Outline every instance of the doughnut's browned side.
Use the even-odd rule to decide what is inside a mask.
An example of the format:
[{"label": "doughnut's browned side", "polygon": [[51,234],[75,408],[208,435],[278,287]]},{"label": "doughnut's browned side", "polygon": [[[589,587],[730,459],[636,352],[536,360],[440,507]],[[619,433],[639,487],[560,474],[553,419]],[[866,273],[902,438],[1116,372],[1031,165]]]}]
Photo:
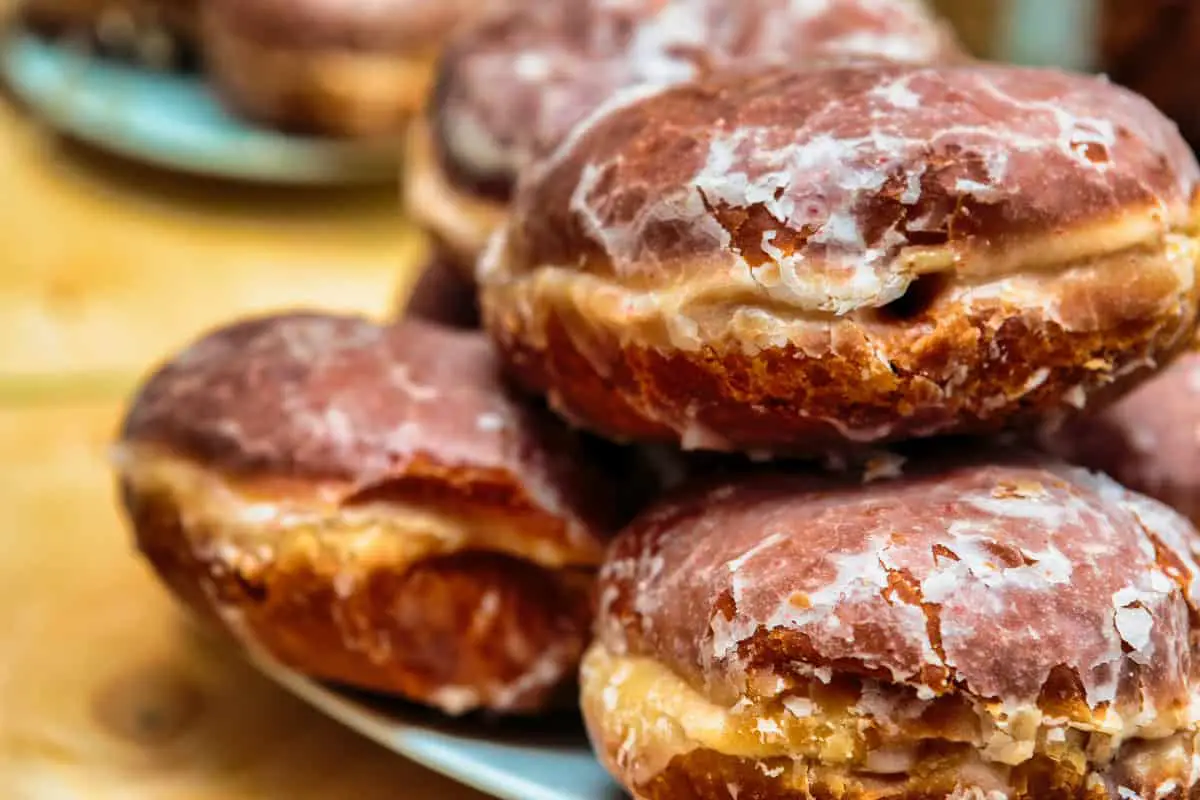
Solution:
[{"label": "doughnut's browned side", "polygon": [[[488,328],[507,356],[513,374],[530,390],[549,395],[552,404],[575,422],[618,439],[682,442],[689,447],[720,450],[757,449],[811,453],[859,442],[897,441],[948,432],[982,434],[1015,427],[1029,427],[1054,414],[1075,414],[1083,391],[1087,402],[1098,405],[1136,385],[1181,352],[1196,321],[1194,288],[1163,302],[1179,287],[1147,277],[1144,296],[1125,282],[1105,287],[1078,287],[1079,301],[1114,312],[1109,327],[1073,332],[1035,312],[1000,301],[968,309],[944,298],[906,320],[852,321],[830,324],[830,336],[838,340],[837,350],[814,358],[796,346],[769,349],[753,354],[710,348],[687,350],[638,345],[617,329],[591,326],[586,308],[548,307],[534,319],[492,311]],[[1138,356],[1146,358],[1145,365],[1129,369]]]},{"label": "doughnut's browned side", "polygon": [[[759,761],[703,750],[673,759],[668,768],[648,783],[632,788],[638,800],[832,800],[938,800],[986,797],[963,790],[959,768],[962,758],[949,746],[941,760],[932,762],[919,777],[900,780],[857,780],[819,770],[797,769],[790,758]],[[1113,800],[1112,784],[1099,781],[1088,782],[1085,775],[1037,757],[1013,771],[1014,788],[1005,795],[1009,800]],[[1177,773],[1168,766],[1156,764],[1154,769],[1136,779],[1118,782],[1136,797],[1157,800],[1193,800],[1200,795],[1200,790],[1172,783]],[[766,773],[781,769],[790,775],[787,786]],[[1159,786],[1167,786],[1166,792],[1158,793]]]},{"label": "doughnut's browned side", "polygon": [[1141,98],[1096,79],[1038,70],[972,65],[927,69],[887,66],[808,71],[754,70],[666,90],[597,118],[530,174],[515,202],[511,221],[479,264],[484,318],[517,377],[571,419],[611,436],[678,441],[691,448],[809,452],[845,445],[1013,427],[1106,401],[1169,362],[1189,343],[1197,320],[1196,162],[1172,124]]},{"label": "doughnut's browned side", "polygon": [[251,552],[201,555],[188,542],[221,537],[220,531],[188,525],[193,512],[168,493],[142,492],[124,487],[125,505],[141,552],[172,592],[201,616],[217,624],[241,644],[262,649],[281,662],[310,676],[403,697],[457,714],[482,708],[513,714],[534,713],[573,704],[574,669],[586,644],[591,617],[592,574],[590,569],[549,569],[513,555],[479,550],[424,557],[410,564],[380,564],[343,587],[337,575],[344,567],[321,557],[289,559],[286,563],[256,560]]}]

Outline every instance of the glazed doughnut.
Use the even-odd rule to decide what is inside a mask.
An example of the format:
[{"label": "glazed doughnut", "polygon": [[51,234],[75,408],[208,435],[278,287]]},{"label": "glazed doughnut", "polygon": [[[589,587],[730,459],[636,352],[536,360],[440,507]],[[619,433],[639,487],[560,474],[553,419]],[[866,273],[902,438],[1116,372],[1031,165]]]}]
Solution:
[{"label": "glazed doughnut", "polygon": [[1073,419],[1063,426],[1045,431],[1041,441],[1048,450],[1070,461],[1107,473],[1125,486],[1158,499],[1200,524],[1200,352],[1187,352],[1157,376],[1118,401],[1094,414]]},{"label": "glazed doughnut", "polygon": [[474,284],[435,246],[425,263],[414,286],[401,299],[399,311],[401,317],[414,317],[454,328],[475,329],[479,327],[479,318],[477,300]]},{"label": "glazed doughnut", "polygon": [[196,0],[20,0],[18,4],[21,20],[33,29],[52,36],[83,37],[98,44],[103,52],[128,56],[155,67],[165,68],[179,65],[194,46],[197,26]]},{"label": "glazed doughnut", "polygon": [[1122,391],[1187,345],[1197,320],[1197,163],[1174,126],[1144,100],[1097,78],[1006,66],[966,65],[930,68],[878,65],[799,72],[776,69],[730,73],[662,91],[584,123],[521,183],[510,220],[478,264],[484,321],[519,380],[577,423],[615,438],[680,442],[686,448],[798,453],[941,434],[993,431],[1076,410],[1098,395]]},{"label": "glazed doughnut", "polygon": [[202,10],[205,57],[212,79],[225,100],[239,113],[266,125],[300,132],[352,137],[367,137],[396,134],[422,106],[432,78],[433,62],[446,36],[469,14],[480,13],[481,4],[462,0],[385,0],[381,2],[341,2],[337,0],[208,0]]},{"label": "glazed doughnut", "polygon": [[921,63],[962,56],[947,27],[939,24],[920,0],[637,0],[615,3],[604,0],[544,0],[517,3],[456,35],[439,62],[437,86],[426,120],[411,129],[405,176],[409,210],[470,270],[492,231],[502,222],[516,176],[536,155],[559,142],[573,125],[621,90],[638,85],[684,82],[708,69],[741,61],[800,63],[875,56]]},{"label": "glazed doughnut", "polygon": [[1200,599],[1193,526],[1169,509],[1088,471],[1028,454],[1008,453],[987,464],[941,458],[903,467],[903,476],[864,484],[857,479],[765,471],[692,488],[646,512],[618,537],[600,574],[596,640],[582,666],[582,704],[592,741],[611,772],[640,800],[810,800],[814,798],[1043,800],[1189,797],[1200,779],[1194,702],[1198,674],[1193,650]]},{"label": "glazed doughnut", "polygon": [[617,512],[616,489],[591,466],[577,439],[547,415],[510,400],[498,382],[494,353],[480,334],[448,330],[411,319],[387,328],[356,317],[297,313],[240,322],[209,334],[161,368],[143,385],[124,423],[116,461],[123,500],[140,549],[170,589],[190,606],[224,626],[243,643],[307,674],[357,687],[396,694],[455,714],[480,709],[503,713],[531,713],[564,701],[588,635],[594,573]]}]

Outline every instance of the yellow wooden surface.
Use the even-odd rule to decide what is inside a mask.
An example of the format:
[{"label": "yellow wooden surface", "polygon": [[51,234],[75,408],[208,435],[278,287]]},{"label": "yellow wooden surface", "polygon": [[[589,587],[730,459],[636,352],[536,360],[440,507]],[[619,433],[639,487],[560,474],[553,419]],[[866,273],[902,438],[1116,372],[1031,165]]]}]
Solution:
[{"label": "yellow wooden surface", "polygon": [[133,374],[202,329],[232,315],[276,307],[312,305],[383,313],[393,305],[397,287],[423,246],[416,234],[398,215],[398,191],[394,185],[370,190],[323,190],[234,185],[172,175],[109,158],[50,134],[0,99],[0,381],[44,384],[67,375],[107,376],[110,381]]},{"label": "yellow wooden surface", "polygon": [[0,799],[192,800],[260,798],[397,798],[478,800],[479,796],[401,759],[328,721],[256,674],[228,649],[198,637],[138,560],[116,513],[104,453],[127,393],[140,371],[207,327],[240,313],[299,303],[384,313],[410,274],[420,243],[397,215],[395,189],[360,192],[269,191],[174,178],[96,156],[40,131],[0,94]]}]

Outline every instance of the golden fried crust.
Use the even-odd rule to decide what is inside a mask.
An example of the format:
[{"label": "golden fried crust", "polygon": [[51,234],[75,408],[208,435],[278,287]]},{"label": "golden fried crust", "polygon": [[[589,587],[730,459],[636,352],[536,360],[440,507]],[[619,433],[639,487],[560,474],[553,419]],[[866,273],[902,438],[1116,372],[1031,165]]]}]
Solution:
[{"label": "golden fried crust", "polygon": [[617,4],[592,0],[550,0],[517,4],[456,36],[440,63],[438,85],[431,116],[439,158],[448,181],[466,192],[507,201],[518,173],[538,155],[556,146],[573,126],[622,89],[635,85],[677,83],[734,63],[811,63],[830,60],[881,58],[924,64],[962,55],[946,26],[939,24],[922,3],[911,0],[667,0],[639,0]]},{"label": "golden fried crust", "polygon": [[[981,297],[970,288],[948,288],[911,316],[882,311],[818,322],[805,322],[727,307],[728,318],[718,319],[713,308],[695,334],[699,343],[737,327],[746,347],[675,346],[666,326],[683,315],[627,314],[601,290],[517,283],[485,290],[485,323],[522,384],[547,395],[553,407],[577,423],[618,439],[680,442],[687,449],[740,450],[809,454],[856,445],[951,433],[981,433],[1031,425],[1050,416],[1068,415],[1137,384],[1186,346],[1194,324],[1198,284],[1181,286],[1175,268],[1191,269],[1190,254],[1182,264],[1166,259],[1129,257],[1091,271],[1026,281],[1029,304],[1018,294]],[[1036,294],[1059,296],[1057,306],[1032,306]]]},{"label": "golden fried crust", "polygon": [[[947,800],[984,800],[988,794],[963,789],[957,760],[952,756],[923,774],[900,778],[847,774],[829,770],[806,770],[787,758],[751,760],[703,750],[675,758],[667,769],[647,783],[631,787],[638,800]],[[1012,770],[1012,780],[1018,788],[1004,793],[1005,800],[1142,800],[1187,800],[1196,796],[1195,789],[1189,790],[1178,779],[1187,773],[1170,772],[1144,781],[1107,781],[1099,777],[1092,778],[1057,765],[1042,757]],[[1129,794],[1117,794],[1120,786]]]},{"label": "golden fried crust", "polygon": [[[941,433],[992,430],[1081,407],[1178,353],[1196,325],[1198,244],[1193,237],[1196,163],[1171,124],[1141,99],[1094,79],[1006,67],[974,66],[931,70],[881,66],[813,72],[755,71],[658,93],[585,125],[533,174],[514,205],[512,221],[479,264],[484,318],[519,378],[571,418],[615,437],[676,439],[692,447],[810,452],[855,442],[875,442]],[[614,386],[615,397],[596,396],[596,383]]]},{"label": "golden fried crust", "polygon": [[1127,487],[1159,499],[1196,522],[1200,522],[1200,352],[1187,352],[1160,374],[1111,406],[1095,414],[1073,420],[1063,427],[1045,432],[1041,442],[1052,452],[1089,468],[1106,472]]},{"label": "golden fried crust", "polygon": [[[1183,729],[1144,739],[1127,739],[1073,729],[1061,719],[1049,719],[1036,741],[1027,739],[1021,752],[999,750],[985,740],[1007,734],[988,727],[987,715],[972,718],[968,708],[959,708],[958,729],[946,722],[957,720],[942,707],[888,696],[869,681],[861,683],[855,704],[841,709],[827,702],[848,688],[836,678],[823,688],[821,703],[789,698],[784,708],[746,698],[729,708],[706,702],[660,664],[612,656],[596,644],[584,658],[581,683],[582,706],[590,738],[607,769],[638,798],[778,798],[884,800],[911,798],[950,798],[954,800],[1065,798],[1116,800],[1194,797],[1197,791],[1197,737],[1193,721],[1177,720]],[[1028,716],[1008,728],[1028,736],[1040,721]],[[891,728],[889,741],[881,744],[878,734]]]},{"label": "golden fried crust", "polygon": [[502,553],[462,552],[425,558],[404,566],[385,564],[339,579],[339,565],[319,557],[261,560],[252,549],[192,548],[185,543],[221,536],[220,530],[184,529],[194,509],[179,506],[169,494],[135,490],[126,484],[124,498],[141,550],[167,586],[192,609],[221,625],[246,645],[262,648],[282,662],[309,675],[367,689],[397,694],[456,714],[480,708],[507,713],[528,713],[563,704],[586,638],[590,617],[591,576],[585,571],[550,569]]}]

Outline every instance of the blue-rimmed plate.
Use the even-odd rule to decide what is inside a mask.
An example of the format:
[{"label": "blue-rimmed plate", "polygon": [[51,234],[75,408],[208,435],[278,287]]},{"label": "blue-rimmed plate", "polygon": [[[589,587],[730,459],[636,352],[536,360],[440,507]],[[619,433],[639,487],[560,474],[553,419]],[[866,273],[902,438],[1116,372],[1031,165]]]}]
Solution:
[{"label": "blue-rimmed plate", "polygon": [[93,145],[129,158],[180,171],[250,181],[297,184],[386,182],[396,180],[399,148],[392,142],[367,143],[288,135],[254,127],[228,114],[200,76],[155,71],[99,57],[67,45],[50,42],[18,29],[0,40],[0,72],[16,94],[55,128]]},{"label": "blue-rimmed plate", "polygon": [[284,668],[265,655],[254,653],[252,659],[267,676],[327,715],[397,753],[468,786],[503,800],[621,800],[625,797],[594,758],[577,716],[554,720],[490,723],[483,721],[448,721],[435,713],[396,702],[330,688]]}]

